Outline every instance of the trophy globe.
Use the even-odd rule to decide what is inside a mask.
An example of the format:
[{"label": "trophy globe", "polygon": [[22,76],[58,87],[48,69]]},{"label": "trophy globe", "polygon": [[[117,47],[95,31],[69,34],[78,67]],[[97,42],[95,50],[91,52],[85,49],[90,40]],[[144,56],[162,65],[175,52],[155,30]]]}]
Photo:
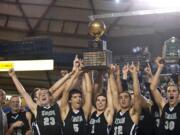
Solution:
[{"label": "trophy globe", "polygon": [[100,39],[103,34],[104,34],[106,30],[106,26],[103,21],[97,20],[93,20],[95,21],[90,22],[88,26],[88,31],[90,35],[94,38],[95,38],[95,42],[96,40],[97,42],[101,40],[102,39]]}]

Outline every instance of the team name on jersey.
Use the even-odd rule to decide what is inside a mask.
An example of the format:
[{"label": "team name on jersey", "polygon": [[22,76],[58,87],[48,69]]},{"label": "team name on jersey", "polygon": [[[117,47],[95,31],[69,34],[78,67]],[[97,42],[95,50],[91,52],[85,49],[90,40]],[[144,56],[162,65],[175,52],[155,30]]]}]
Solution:
[{"label": "team name on jersey", "polygon": [[141,115],[140,118],[140,120],[143,120],[145,116],[143,115]]},{"label": "team name on jersey", "polygon": [[115,124],[121,124],[125,123],[125,117],[121,118],[116,118],[115,120]]},{"label": "team name on jersey", "polygon": [[165,119],[172,120],[178,119],[177,118],[177,114],[176,113],[168,114],[166,111],[165,114]]},{"label": "team name on jersey", "polygon": [[81,116],[72,116],[72,122],[82,122],[83,121],[83,117]]},{"label": "team name on jersey", "polygon": [[97,120],[93,119],[91,119],[89,123],[91,124],[100,123],[101,121],[99,117]]},{"label": "team name on jersey", "polygon": [[56,115],[55,110],[48,111],[44,111],[43,109],[42,114],[42,116],[55,116]]}]

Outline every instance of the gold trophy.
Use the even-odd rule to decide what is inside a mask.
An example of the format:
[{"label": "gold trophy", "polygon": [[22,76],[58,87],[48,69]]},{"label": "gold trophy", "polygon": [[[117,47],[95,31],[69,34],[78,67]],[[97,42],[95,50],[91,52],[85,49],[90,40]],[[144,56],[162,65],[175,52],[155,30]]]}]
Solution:
[{"label": "gold trophy", "polygon": [[95,21],[90,22],[88,27],[89,29],[89,33],[92,37],[94,39],[90,41],[88,45],[90,45],[89,46],[88,50],[83,53],[83,57],[84,63],[85,68],[92,69],[105,69],[109,66],[108,65],[112,63],[112,52],[109,50],[107,50],[107,46],[106,41],[101,39],[106,30],[106,26],[103,22],[99,20],[95,20]]}]

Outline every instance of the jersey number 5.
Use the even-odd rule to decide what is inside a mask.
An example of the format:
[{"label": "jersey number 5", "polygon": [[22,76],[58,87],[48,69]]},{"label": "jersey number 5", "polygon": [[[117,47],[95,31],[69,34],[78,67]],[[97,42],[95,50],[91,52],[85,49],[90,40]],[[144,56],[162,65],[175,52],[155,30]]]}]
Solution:
[{"label": "jersey number 5", "polygon": [[79,132],[79,129],[78,124],[73,124],[74,133],[75,132]]}]

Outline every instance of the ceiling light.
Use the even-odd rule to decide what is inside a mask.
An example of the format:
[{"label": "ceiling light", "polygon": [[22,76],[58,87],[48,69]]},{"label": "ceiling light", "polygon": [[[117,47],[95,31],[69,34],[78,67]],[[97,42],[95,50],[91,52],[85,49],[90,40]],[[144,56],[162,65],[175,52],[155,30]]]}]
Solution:
[{"label": "ceiling light", "polygon": [[119,3],[121,1],[119,0],[115,0],[116,3]]},{"label": "ceiling light", "polygon": [[180,7],[180,1],[178,0],[137,0],[143,2],[144,2],[151,6],[161,8],[176,7]]}]

